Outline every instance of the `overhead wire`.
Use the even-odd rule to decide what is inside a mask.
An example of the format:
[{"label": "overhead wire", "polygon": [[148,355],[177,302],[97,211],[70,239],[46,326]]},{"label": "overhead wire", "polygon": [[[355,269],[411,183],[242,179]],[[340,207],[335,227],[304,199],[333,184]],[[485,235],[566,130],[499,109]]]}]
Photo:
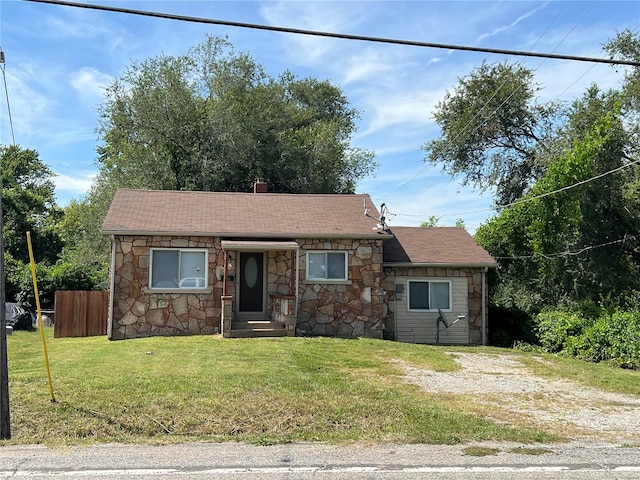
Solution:
[{"label": "overhead wire", "polygon": [[[89,4],[60,0],[22,0],[24,1],[114,12],[173,20],[272,31],[287,33],[343,39],[442,49],[467,51],[528,57],[535,57],[547,59],[555,59],[640,67],[640,62],[629,60],[621,60],[560,54],[502,49],[413,41],[407,40],[319,31],[241,22],[213,19],[156,12],[145,10],[139,10],[94,4]],[[521,203],[553,194],[597,179],[638,162],[636,161],[592,178],[537,197],[527,199],[478,211],[442,215],[440,216],[463,215],[473,213],[477,213],[506,208],[514,204]],[[583,15],[574,26],[554,49],[554,52],[575,28],[575,27],[593,7],[596,1]],[[422,169],[409,179],[401,184],[400,188],[419,176],[426,169]],[[559,11],[550,24],[532,47],[533,49],[560,13]],[[394,216],[409,216],[405,214],[389,213]],[[561,10],[566,6],[566,1]]]},{"label": "overhead wire", "polygon": [[541,257],[550,260],[556,260],[565,257],[582,255],[581,254],[591,250],[625,242],[640,237],[640,234],[631,235],[625,234],[624,238],[595,245],[591,245],[574,251],[557,252],[549,254],[537,253],[525,255],[499,256],[493,257],[498,260],[515,260],[539,258]]},{"label": "overhead wire", "polygon": [[[638,159],[627,163],[616,168],[564,187],[535,196],[521,199],[505,204],[494,206],[486,209],[448,214],[436,215],[436,217],[442,217],[461,216],[501,210],[517,205],[527,203],[536,200],[568,190],[585,184],[617,172],[631,166],[640,164],[640,159]],[[428,216],[397,213],[394,213],[395,216],[404,217],[412,216],[420,218],[428,218]]]},{"label": "overhead wire", "polygon": [[121,13],[196,23],[218,25],[304,35],[380,43],[441,49],[467,51],[507,55],[536,57],[562,60],[636,66],[640,68],[640,62],[628,60],[614,60],[605,58],[536,52],[519,51],[515,50],[490,48],[416,41],[382,37],[349,34],[293,28],[206,18],[165,13],[108,6],[96,4],[90,4],[60,0],[22,0],[29,2],[49,4]]},{"label": "overhead wire", "polygon": [[[493,93],[476,112],[474,116],[463,127],[459,136],[467,136],[477,131],[481,126],[479,123],[474,129],[470,130],[472,124],[507,83],[507,78],[500,86],[495,89]],[[422,173],[431,167],[432,165],[428,163],[411,177],[398,185],[398,187],[388,193],[384,194],[381,198],[384,199],[396,192],[409,183],[416,179]],[[528,51],[532,51],[555,22],[570,0],[566,0],[554,17]],[[596,4],[598,0],[595,0],[592,5],[580,18],[563,38],[554,48],[552,52],[558,48],[586,15]],[[485,117],[485,121],[495,115],[502,106],[520,90],[521,86],[513,91],[501,104]],[[545,58],[533,71],[535,72],[545,63]],[[517,64],[524,65],[526,58],[523,57]]]},{"label": "overhead wire", "polygon": [[[437,215],[417,215],[398,213],[394,213],[393,216],[404,217],[428,218],[435,217],[439,218],[446,217],[460,217],[462,216],[493,211],[498,211],[515,205],[532,201],[566,190],[573,188],[603,177],[627,167],[637,164],[640,160],[628,163],[617,168],[582,181],[538,196],[530,197],[506,204],[494,206],[486,209]],[[598,0],[595,0],[587,10],[583,14],[552,51],[556,50],[568,37],[573,32],[577,26],[594,7]],[[473,133],[465,131],[506,83],[505,81],[501,86],[496,89],[493,94],[478,111],[474,117],[466,124],[461,135]],[[594,68],[594,64],[564,90],[547,103],[550,103],[555,101],[570,88]],[[521,86],[515,90],[492,112],[485,118],[488,119],[498,111],[521,87]],[[408,180],[400,184],[402,186],[414,179],[430,165],[428,165]],[[562,10],[568,1],[567,0],[560,11],[556,15],[545,31],[546,32]],[[546,62],[546,58],[533,70],[536,71]],[[533,49],[544,34],[544,31],[532,47]],[[385,198],[399,189],[399,188],[382,197]],[[524,63],[523,59],[518,63]],[[472,131],[476,131],[479,127],[477,127]]]},{"label": "overhead wire", "polygon": [[6,71],[5,56],[4,52],[0,46],[0,69],[2,72],[3,81],[6,101],[11,134],[12,138],[12,143],[15,147],[15,137],[11,111],[8,91],[6,77]]}]

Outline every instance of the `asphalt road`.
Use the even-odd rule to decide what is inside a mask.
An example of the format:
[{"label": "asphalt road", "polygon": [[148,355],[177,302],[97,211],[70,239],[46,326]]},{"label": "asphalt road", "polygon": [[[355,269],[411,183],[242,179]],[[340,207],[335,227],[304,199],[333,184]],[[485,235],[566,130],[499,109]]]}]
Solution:
[{"label": "asphalt road", "polygon": [[254,480],[271,479],[481,479],[503,480],[556,479],[640,479],[640,446],[572,445],[526,445],[527,448],[544,448],[551,451],[540,456],[509,452],[515,444],[492,444],[487,446],[499,448],[500,454],[481,457],[465,455],[465,446],[401,445],[366,446],[331,446],[308,443],[259,447],[242,444],[209,444],[200,443],[160,446],[120,445],[112,444],[87,447],[51,448],[39,446],[0,446],[0,478],[60,479],[69,478],[81,480],[126,479],[174,480],[179,479],[250,479]]}]

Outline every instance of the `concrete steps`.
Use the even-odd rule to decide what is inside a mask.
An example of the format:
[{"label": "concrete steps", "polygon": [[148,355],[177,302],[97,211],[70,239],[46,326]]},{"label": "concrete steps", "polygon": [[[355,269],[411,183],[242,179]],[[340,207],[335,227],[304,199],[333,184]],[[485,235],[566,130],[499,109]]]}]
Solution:
[{"label": "concrete steps", "polygon": [[231,338],[243,338],[266,337],[276,337],[287,336],[287,331],[283,322],[278,322],[266,320],[252,320],[250,321],[234,321],[231,328],[230,335]]}]

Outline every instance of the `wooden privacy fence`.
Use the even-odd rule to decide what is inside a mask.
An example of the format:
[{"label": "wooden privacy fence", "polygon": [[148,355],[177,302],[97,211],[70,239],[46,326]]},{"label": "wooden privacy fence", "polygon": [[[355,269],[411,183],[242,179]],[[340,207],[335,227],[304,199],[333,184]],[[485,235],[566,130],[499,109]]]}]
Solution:
[{"label": "wooden privacy fence", "polygon": [[55,291],[54,338],[69,337],[80,337],[106,335],[107,326],[109,291]]}]

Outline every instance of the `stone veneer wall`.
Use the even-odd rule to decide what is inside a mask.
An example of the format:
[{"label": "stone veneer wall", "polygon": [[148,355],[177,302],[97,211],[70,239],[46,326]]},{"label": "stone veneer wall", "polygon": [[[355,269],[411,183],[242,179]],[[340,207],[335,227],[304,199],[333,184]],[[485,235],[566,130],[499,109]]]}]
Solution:
[{"label": "stone veneer wall", "polygon": [[[230,255],[229,276],[234,277],[237,252],[223,252],[218,237],[116,236],[113,307],[109,338],[115,340],[150,336],[211,334],[220,332],[222,281],[218,280],[218,271]],[[362,336],[382,338],[384,305],[382,287],[382,240],[349,240],[297,239],[300,246],[299,265],[299,305],[297,334],[355,337]],[[149,253],[151,247],[170,248],[206,248],[209,252],[208,278],[209,285],[205,292],[156,292],[149,290]],[[306,251],[329,250],[347,251],[349,264],[348,282],[306,282]],[[289,295],[295,288],[295,251],[267,251],[267,313],[272,311],[271,294]],[[227,295],[234,295],[235,282],[227,281]]]},{"label": "stone veneer wall", "polygon": [[[383,329],[382,260],[382,240],[345,240],[297,239],[300,246],[300,264],[299,305],[297,329],[298,334],[356,337],[363,336],[377,338],[381,338]],[[325,250],[347,251],[348,257],[348,281],[319,283],[315,281],[306,281],[306,251]]]},{"label": "stone veneer wall", "polygon": [[[386,294],[385,309],[384,307],[385,338],[392,339],[395,328],[395,317],[393,309],[394,302],[388,302],[393,299],[396,277],[408,276],[438,278],[467,277],[468,283],[468,303],[469,337],[470,344],[482,344],[482,278],[485,269],[477,268],[443,268],[421,267],[384,267],[385,276],[382,285]],[[485,312],[488,312],[488,301],[486,299]]]},{"label": "stone veneer wall", "polygon": [[267,258],[267,312],[271,312],[272,306],[271,294],[288,295],[295,294],[295,273],[294,269],[296,252],[294,251],[270,251],[266,252]]},{"label": "stone veneer wall", "polygon": [[[223,287],[216,274],[216,265],[224,265],[224,258],[219,239],[208,237],[116,236],[115,247],[115,262],[112,316],[108,337],[113,340],[150,336],[211,334],[220,332],[221,302]],[[182,293],[162,293],[149,290],[150,247],[195,248],[208,249],[208,274],[209,286],[203,293],[192,290]]]}]

